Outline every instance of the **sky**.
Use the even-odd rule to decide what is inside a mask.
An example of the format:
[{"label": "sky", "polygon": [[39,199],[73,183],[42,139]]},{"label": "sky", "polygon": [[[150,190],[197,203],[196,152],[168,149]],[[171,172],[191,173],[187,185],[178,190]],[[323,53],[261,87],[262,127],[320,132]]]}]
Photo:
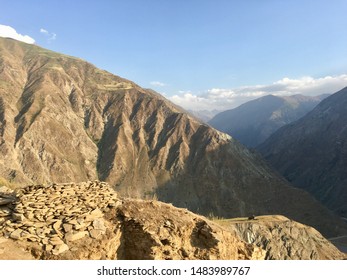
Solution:
[{"label": "sky", "polygon": [[0,0],[0,36],[14,38],[62,53],[82,58],[105,70],[135,82],[145,88],[152,88],[179,105],[187,109],[198,110],[223,110],[233,108],[244,102],[269,94],[282,95],[298,94],[313,95],[335,92],[347,85],[347,0],[140,0],[100,0],[96,1],[46,0]]}]

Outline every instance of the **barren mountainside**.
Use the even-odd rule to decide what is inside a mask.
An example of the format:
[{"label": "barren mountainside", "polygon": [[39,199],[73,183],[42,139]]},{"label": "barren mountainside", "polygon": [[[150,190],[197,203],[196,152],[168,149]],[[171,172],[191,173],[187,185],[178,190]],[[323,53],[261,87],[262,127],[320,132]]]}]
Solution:
[{"label": "barren mountainside", "polygon": [[233,139],[197,121],[156,93],[142,88],[132,82],[106,72],[82,60],[9,39],[0,39],[0,177],[17,187],[32,183],[75,182],[99,179],[107,182],[124,197],[141,198],[156,198],[201,214],[228,217],[267,214],[281,214],[314,227],[327,236],[336,236],[346,232],[346,225],[304,191],[292,187],[283,179],[274,174],[263,161]]},{"label": "barren mountainside", "polygon": [[323,100],[317,107],[303,118],[292,124],[285,126],[279,130],[264,143],[259,146],[259,150],[270,163],[293,184],[310,192],[319,200],[328,207],[337,213],[342,216],[347,217],[347,175],[346,171],[347,163],[347,91],[347,87]]},{"label": "barren mountainside", "polygon": [[309,260],[334,259],[339,259],[346,258],[346,255],[338,250],[334,245],[327,240],[317,231],[311,227],[301,224],[282,216],[258,216],[253,220],[249,220],[240,218],[236,219],[216,221],[217,223],[227,228],[239,238],[249,244],[255,245],[263,249],[266,253],[265,259],[298,260],[304,259]]}]

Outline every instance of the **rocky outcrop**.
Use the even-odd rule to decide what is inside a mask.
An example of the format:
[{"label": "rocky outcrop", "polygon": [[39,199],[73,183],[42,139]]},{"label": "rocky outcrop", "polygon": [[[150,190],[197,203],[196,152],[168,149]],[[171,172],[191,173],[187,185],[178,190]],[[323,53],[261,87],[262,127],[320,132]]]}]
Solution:
[{"label": "rocky outcrop", "polygon": [[347,232],[347,226],[304,192],[293,188],[269,169],[264,162],[232,138],[196,120],[155,92],[144,89],[132,82],[99,69],[87,62],[13,40],[0,38],[0,139],[0,176],[17,187],[33,184],[50,184],[54,182],[78,182],[98,179],[109,183],[123,197],[158,199],[203,215],[213,214],[217,216],[230,217],[278,213],[313,226],[327,236],[338,236],[342,230]]},{"label": "rocky outcrop", "polygon": [[66,184],[43,186],[30,186],[25,188],[18,193],[0,193],[4,205],[6,200],[7,213],[0,220],[1,249],[0,259],[13,258],[19,258],[58,259],[230,259],[263,259],[265,255],[264,251],[256,246],[247,244],[236,237],[231,233],[203,217],[194,214],[185,209],[179,209],[167,204],[156,201],[126,200],[119,200],[115,192],[105,183],[96,181],[77,184]]},{"label": "rocky outcrop", "polygon": [[11,239],[34,244],[42,249],[45,255],[59,255],[73,248],[74,242],[87,236],[93,239],[100,239],[106,232],[107,221],[103,218],[105,211],[117,206],[118,200],[115,192],[105,183],[100,183],[96,181],[79,184],[72,183],[59,185],[54,184],[47,186],[38,185],[25,187],[15,194],[10,194],[0,193],[0,199],[7,199],[7,205],[1,209],[0,231],[3,236]]},{"label": "rocky outcrop", "polygon": [[317,231],[313,228],[299,223],[282,216],[258,216],[251,220],[245,219],[237,219],[217,221],[220,224],[227,228],[242,240],[246,242],[260,247],[266,251],[266,255],[265,259],[274,260],[318,260],[341,259],[345,259],[347,255],[341,252],[330,242],[326,239]]},{"label": "rocky outcrop", "polygon": [[168,204],[153,200],[120,199],[114,191],[104,182],[93,181],[93,182],[29,186],[18,192],[5,192],[3,187],[0,197],[8,201],[2,205],[9,210],[0,219],[0,259],[81,259],[174,260],[206,260],[215,259],[219,260],[238,259],[246,260],[253,259],[340,259],[347,257],[340,252],[314,229],[300,224],[281,216],[271,217],[257,217],[253,219],[221,220],[211,221],[202,216],[194,214],[186,209],[178,208]]},{"label": "rocky outcrop", "polygon": [[330,96],[324,100],[311,112],[293,124],[283,127],[270,137],[268,140],[258,147],[258,149],[271,165],[275,168],[294,185],[311,193],[320,201],[338,214],[346,218],[347,216],[347,175],[346,171],[347,163],[347,113],[346,109],[347,103],[347,87]]}]

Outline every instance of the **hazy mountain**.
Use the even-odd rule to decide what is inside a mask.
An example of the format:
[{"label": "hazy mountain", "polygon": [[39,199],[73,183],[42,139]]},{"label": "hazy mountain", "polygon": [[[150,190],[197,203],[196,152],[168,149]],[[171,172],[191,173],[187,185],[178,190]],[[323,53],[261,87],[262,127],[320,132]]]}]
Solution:
[{"label": "hazy mountain", "polygon": [[249,147],[255,147],[265,140],[279,128],[296,120],[303,116],[310,111],[322,100],[329,95],[323,95],[311,97],[299,95],[287,96],[280,96],[268,95],[245,103],[234,109],[225,111],[218,114],[208,122],[209,124],[221,131],[225,132],[232,136],[243,144]]},{"label": "hazy mountain", "polygon": [[296,122],[281,128],[264,143],[258,148],[268,161],[293,184],[310,192],[318,199],[331,209],[343,216],[347,217],[347,109],[347,87],[323,100],[314,110]]},{"label": "hazy mountain", "polygon": [[36,46],[0,37],[0,175],[16,186],[33,183],[84,181],[97,178],[109,182],[123,197],[156,198],[200,213],[228,217],[246,216],[252,214],[281,214],[315,227],[327,236],[340,235],[345,229],[346,225],[336,218],[307,193],[293,187],[272,172],[263,161],[230,137],[203,124],[188,115],[158,94],[140,87],[132,82],[106,72],[82,60],[46,50]]},{"label": "hazy mountain", "polygon": [[190,113],[200,120],[204,122],[208,122],[210,120],[216,115],[222,111],[216,110],[188,110],[189,114]]}]

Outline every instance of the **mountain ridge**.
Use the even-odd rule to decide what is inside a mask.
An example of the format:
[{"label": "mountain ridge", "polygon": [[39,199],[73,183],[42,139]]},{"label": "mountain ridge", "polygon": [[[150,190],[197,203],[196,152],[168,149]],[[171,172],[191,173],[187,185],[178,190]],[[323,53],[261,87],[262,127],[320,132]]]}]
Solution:
[{"label": "mountain ridge", "polygon": [[346,87],[322,101],[316,108],[304,117],[297,121],[280,129],[261,145],[257,148],[270,163],[274,167],[291,182],[298,187],[305,189],[315,195],[315,197],[331,209],[343,216],[346,217],[347,213],[346,203],[347,197],[347,191],[345,184],[347,179],[344,171],[347,163],[346,158],[346,154],[347,148],[344,140],[347,136],[346,131],[347,116],[345,110],[347,103],[347,87]]},{"label": "mountain ridge", "polygon": [[284,125],[292,122],[303,116],[311,110],[323,99],[328,95],[313,96],[314,97],[297,94],[298,95],[282,96],[268,95],[245,103],[236,108],[222,112],[218,114],[208,122],[211,125],[217,129],[229,134],[248,147],[254,148],[265,140],[278,129]]}]

